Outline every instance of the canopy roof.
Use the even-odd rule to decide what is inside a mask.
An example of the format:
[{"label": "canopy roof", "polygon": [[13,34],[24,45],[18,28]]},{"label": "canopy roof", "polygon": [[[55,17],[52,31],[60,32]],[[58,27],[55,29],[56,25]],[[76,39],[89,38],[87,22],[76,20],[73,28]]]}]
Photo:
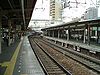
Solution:
[{"label": "canopy roof", "polygon": [[2,11],[3,18],[6,19],[11,19],[17,23],[17,24],[21,24],[22,21],[24,26],[25,24],[27,28],[29,22],[31,18],[32,13],[37,0],[0,0],[0,11]]}]

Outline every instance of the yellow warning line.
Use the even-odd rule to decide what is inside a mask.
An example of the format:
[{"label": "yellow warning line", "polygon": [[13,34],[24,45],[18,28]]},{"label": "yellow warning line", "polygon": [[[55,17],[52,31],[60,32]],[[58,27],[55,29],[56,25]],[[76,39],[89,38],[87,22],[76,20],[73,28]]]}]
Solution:
[{"label": "yellow warning line", "polygon": [[29,75],[27,74],[20,74],[23,75]]},{"label": "yellow warning line", "polygon": [[3,67],[7,67],[8,66],[10,62],[3,62],[5,63],[0,63],[1,66]]},{"label": "yellow warning line", "polygon": [[15,51],[12,58],[11,57],[11,61],[8,63],[5,64],[8,66],[6,70],[4,75],[12,75],[13,73],[14,68],[17,58],[19,52],[22,42],[23,41],[21,41]]}]

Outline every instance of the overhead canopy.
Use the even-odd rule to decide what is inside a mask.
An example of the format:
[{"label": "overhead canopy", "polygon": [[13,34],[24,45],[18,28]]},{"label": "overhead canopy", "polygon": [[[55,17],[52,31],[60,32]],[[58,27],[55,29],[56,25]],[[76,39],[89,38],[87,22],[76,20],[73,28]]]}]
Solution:
[{"label": "overhead canopy", "polygon": [[[3,20],[6,21],[6,19],[12,19],[15,23],[16,24],[23,24],[23,26],[24,28],[28,26],[29,21],[30,21],[33,10],[37,0],[0,0],[0,12],[2,9],[2,12]],[[4,24],[5,26],[6,28],[6,24]]]}]

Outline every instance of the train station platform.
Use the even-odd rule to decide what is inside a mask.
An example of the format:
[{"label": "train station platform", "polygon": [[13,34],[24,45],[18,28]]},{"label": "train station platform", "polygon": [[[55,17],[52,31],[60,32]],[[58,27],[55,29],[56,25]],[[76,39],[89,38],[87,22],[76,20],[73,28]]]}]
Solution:
[{"label": "train station platform", "polygon": [[4,53],[0,54],[0,75],[45,75],[36,57],[32,49],[27,36],[23,36],[25,37],[21,38],[21,41],[16,42],[15,44],[7,48],[6,47],[3,49],[6,49]]},{"label": "train station platform", "polygon": [[17,47],[20,42],[20,40],[16,40],[16,42],[15,42],[9,46],[8,47],[6,42],[3,42],[2,45],[2,53],[0,55],[0,75],[4,75],[4,73],[8,65],[8,64],[12,57]]},{"label": "train station platform", "polygon": [[96,53],[100,53],[100,47],[92,44],[88,45],[86,44],[73,41],[68,41],[64,39],[60,39],[52,37],[44,36],[44,38],[51,40],[58,41],[62,43],[68,44],[79,47],[89,50],[89,52]]}]

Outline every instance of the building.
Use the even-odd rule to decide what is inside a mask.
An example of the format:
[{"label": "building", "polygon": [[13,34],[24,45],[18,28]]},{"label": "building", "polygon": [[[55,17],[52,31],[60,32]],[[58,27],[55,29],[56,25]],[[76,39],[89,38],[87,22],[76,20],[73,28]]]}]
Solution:
[{"label": "building", "polygon": [[84,15],[84,19],[87,20],[98,19],[98,9],[94,7],[89,7],[85,13]]},{"label": "building", "polygon": [[[53,20],[61,20],[61,1],[59,0],[50,0],[50,19]],[[54,23],[54,22],[55,21],[51,22]]]}]

